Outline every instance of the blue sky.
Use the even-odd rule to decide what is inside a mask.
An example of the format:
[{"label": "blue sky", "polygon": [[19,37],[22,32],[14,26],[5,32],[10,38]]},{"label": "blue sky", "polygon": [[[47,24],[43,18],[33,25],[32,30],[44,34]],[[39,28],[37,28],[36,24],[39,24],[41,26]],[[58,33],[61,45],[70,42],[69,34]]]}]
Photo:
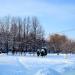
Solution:
[{"label": "blue sky", "polygon": [[[48,34],[56,33],[56,32],[67,35],[67,36],[71,38],[75,38],[75,30],[74,32],[75,26],[75,0],[0,0],[0,16],[3,17],[8,15],[13,16],[22,16],[20,17],[29,16],[37,16],[40,22],[40,23],[43,27],[46,33],[46,37]],[[68,31],[62,32],[60,31],[68,30],[70,29],[73,29],[73,31]]]}]

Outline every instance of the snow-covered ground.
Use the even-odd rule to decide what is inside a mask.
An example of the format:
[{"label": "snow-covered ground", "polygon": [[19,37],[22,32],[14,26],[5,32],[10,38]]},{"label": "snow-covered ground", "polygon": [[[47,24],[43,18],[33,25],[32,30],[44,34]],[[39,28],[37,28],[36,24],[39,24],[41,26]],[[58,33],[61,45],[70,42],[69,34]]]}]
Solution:
[{"label": "snow-covered ground", "polygon": [[35,56],[27,54],[26,56],[22,55],[24,56],[16,55],[12,56],[14,55],[10,55],[0,54],[0,75],[75,75],[75,55],[73,54],[74,55],[70,54],[72,55],[68,54],[65,59],[65,55],[63,54],[58,55],[54,54],[49,54],[45,57],[37,57],[35,54]]}]

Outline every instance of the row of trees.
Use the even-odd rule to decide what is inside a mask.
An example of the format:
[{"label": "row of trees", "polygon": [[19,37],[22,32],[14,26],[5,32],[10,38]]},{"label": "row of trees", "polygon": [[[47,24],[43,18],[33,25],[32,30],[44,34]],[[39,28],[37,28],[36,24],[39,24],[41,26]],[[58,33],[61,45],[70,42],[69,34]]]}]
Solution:
[{"label": "row of trees", "polygon": [[18,48],[18,52],[20,50],[32,51],[35,52],[38,48],[42,48],[45,44],[44,35],[44,31],[41,26],[37,18],[38,17],[31,17],[33,18],[29,17],[22,18],[18,17],[3,17],[5,18],[1,18],[0,21],[0,48],[3,49],[7,49],[7,53],[9,48],[10,49],[14,50],[16,47],[16,51]]},{"label": "row of trees", "polygon": [[36,18],[38,17],[27,17],[23,18],[17,17],[13,17],[5,16],[7,17],[0,18],[0,48],[1,50],[6,49],[6,50],[8,54],[9,49],[13,50],[13,54],[16,49],[16,53],[18,51],[22,51],[20,52],[24,51],[33,52],[33,53],[37,51],[35,50],[42,48],[42,47],[46,47],[49,52],[55,52],[60,53],[58,52],[67,53],[71,53],[73,52],[74,54],[75,50],[75,41],[69,39],[64,35],[56,34],[50,35],[48,39],[50,40],[45,40],[44,31],[42,28],[42,26],[40,24],[38,19]]}]

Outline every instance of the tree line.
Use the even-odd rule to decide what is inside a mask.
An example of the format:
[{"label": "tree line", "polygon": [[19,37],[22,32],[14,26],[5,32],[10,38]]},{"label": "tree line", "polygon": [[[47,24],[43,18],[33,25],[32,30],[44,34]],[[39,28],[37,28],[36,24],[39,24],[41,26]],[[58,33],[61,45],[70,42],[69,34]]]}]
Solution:
[{"label": "tree line", "polygon": [[56,53],[74,53],[75,51],[75,41],[70,39],[68,39],[68,37],[64,35],[56,34],[49,35],[49,38],[45,39],[45,34],[44,30],[37,17],[33,16],[35,17],[28,17],[30,16],[22,18],[20,17],[11,17],[7,16],[5,17],[0,18],[0,50],[6,50],[7,54],[9,51],[12,51],[13,54],[19,52],[32,52],[34,53],[38,50],[36,49],[41,49],[43,47],[47,49],[47,51],[53,53],[51,52]]},{"label": "tree line", "polygon": [[19,17],[6,17],[8,16],[1,18],[0,21],[0,49],[6,49],[6,50],[8,54],[9,49],[12,49],[14,54],[15,51],[21,51],[22,52],[23,51],[34,52],[38,49],[42,48],[45,44],[44,35],[44,30],[43,30],[41,25],[40,24],[38,19],[36,18],[38,17],[27,17],[23,18]]}]

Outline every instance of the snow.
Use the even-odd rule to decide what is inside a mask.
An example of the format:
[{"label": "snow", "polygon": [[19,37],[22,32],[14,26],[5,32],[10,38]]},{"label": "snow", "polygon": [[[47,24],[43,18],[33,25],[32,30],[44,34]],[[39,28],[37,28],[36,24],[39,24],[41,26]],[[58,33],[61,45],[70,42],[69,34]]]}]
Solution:
[{"label": "snow", "polygon": [[65,59],[65,54],[59,54],[61,55],[53,54],[49,54],[45,57],[40,57],[42,56],[38,57],[35,55],[33,57],[32,53],[31,55],[27,54],[26,56],[22,55],[23,56],[19,55],[14,55],[14,56],[10,54],[8,55],[4,54],[0,54],[0,75],[75,75],[75,54],[68,54],[66,58]]}]

